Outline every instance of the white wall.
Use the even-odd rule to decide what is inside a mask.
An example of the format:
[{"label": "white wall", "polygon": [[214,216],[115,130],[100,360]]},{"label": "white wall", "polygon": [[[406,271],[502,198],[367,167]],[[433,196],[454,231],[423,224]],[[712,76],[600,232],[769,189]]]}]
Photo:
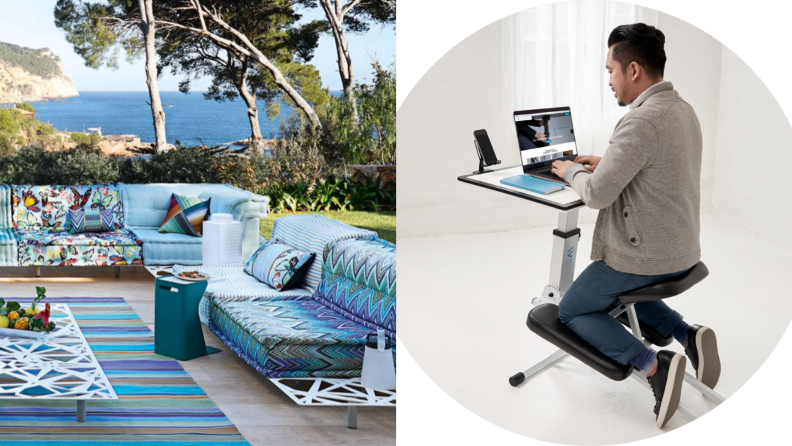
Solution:
[{"label": "white wall", "polygon": [[678,92],[695,110],[702,129],[703,145],[701,183],[701,212],[711,212],[718,121],[721,69],[722,44],[698,28],[667,14],[659,13],[657,26],[666,36],[665,50],[667,58],[664,79],[671,81]]},{"label": "white wall", "polygon": [[398,130],[399,186],[397,192],[399,207],[397,214],[398,237],[432,236],[455,233],[506,231],[520,228],[553,225],[557,222],[557,211],[524,200],[496,193],[457,181],[458,176],[471,173],[479,167],[471,133],[478,129],[487,129],[497,155],[502,161],[501,167],[520,164],[517,147],[512,140],[514,131],[510,121],[513,110],[510,100],[501,96],[502,72],[498,55],[499,31],[497,22],[478,31],[449,51],[427,72],[410,93],[398,111]]},{"label": "white wall", "polygon": [[[417,84],[398,111],[399,177],[397,225],[399,238],[433,236],[456,233],[493,232],[555,225],[558,212],[540,205],[459,182],[457,176],[472,172],[478,165],[472,138],[472,130],[486,128],[503,166],[519,164],[510,117],[514,107],[503,84],[511,62],[499,59],[499,21],[473,34],[442,57]],[[792,184],[776,166],[787,162],[792,129],[777,103],[761,81],[743,62],[716,40],[697,28],[672,16],[660,12],[657,25],[666,35],[667,62],[665,76],[696,111],[701,124],[704,144],[702,168],[702,211],[712,211],[759,233],[792,247],[792,242],[778,229],[792,218]],[[582,223],[593,223],[597,212],[584,207],[579,215]],[[759,162],[748,165],[746,155],[759,156]],[[762,189],[761,193],[748,192],[758,187]]]},{"label": "white wall", "polygon": [[789,174],[790,155],[792,151],[792,128],[781,108],[759,77],[738,57],[724,46],[722,53],[721,87],[717,139],[717,153],[714,166],[715,177],[713,198],[714,212],[787,248],[792,247],[792,241],[787,233],[792,217],[792,181]]}]

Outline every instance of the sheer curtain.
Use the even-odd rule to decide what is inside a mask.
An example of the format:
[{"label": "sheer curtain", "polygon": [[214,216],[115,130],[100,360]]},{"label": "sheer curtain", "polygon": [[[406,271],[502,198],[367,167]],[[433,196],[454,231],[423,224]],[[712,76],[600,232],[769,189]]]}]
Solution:
[{"label": "sheer curtain", "polygon": [[511,116],[511,111],[545,107],[572,106],[578,153],[603,155],[609,139],[617,120],[627,112],[628,108],[618,106],[608,84],[608,74],[604,66],[607,53],[607,39],[612,29],[618,25],[641,22],[657,26],[657,11],[626,3],[582,0],[545,5],[517,13],[499,22],[501,77],[500,103],[502,112]]}]

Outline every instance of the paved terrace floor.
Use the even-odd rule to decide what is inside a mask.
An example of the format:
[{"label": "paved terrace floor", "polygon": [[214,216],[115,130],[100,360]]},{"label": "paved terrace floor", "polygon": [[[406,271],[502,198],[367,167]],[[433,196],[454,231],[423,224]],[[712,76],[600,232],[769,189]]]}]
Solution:
[{"label": "paved terrace floor", "polygon": [[[265,378],[239,358],[204,326],[204,334],[207,344],[223,349],[220,353],[180,363],[252,445],[307,445],[316,446],[328,444],[391,445],[396,443],[396,409],[392,408],[360,407],[358,411],[358,430],[346,428],[347,409],[343,407],[303,407],[296,404]],[[33,267],[10,268],[0,268],[0,288],[3,297],[35,296],[35,285],[46,286],[48,296],[123,297],[150,328],[154,331],[154,277],[142,267],[123,267],[120,278],[115,278],[113,268],[85,267],[43,267],[43,277],[36,279]]]}]

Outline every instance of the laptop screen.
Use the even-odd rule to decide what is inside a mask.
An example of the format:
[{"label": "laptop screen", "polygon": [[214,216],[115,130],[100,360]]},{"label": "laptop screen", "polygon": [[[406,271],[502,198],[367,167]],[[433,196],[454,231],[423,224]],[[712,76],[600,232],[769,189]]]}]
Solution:
[{"label": "laptop screen", "polygon": [[550,166],[556,159],[574,160],[577,154],[571,111],[569,107],[552,108],[520,111],[515,111],[513,115],[516,129],[519,148],[524,172],[537,167]]}]

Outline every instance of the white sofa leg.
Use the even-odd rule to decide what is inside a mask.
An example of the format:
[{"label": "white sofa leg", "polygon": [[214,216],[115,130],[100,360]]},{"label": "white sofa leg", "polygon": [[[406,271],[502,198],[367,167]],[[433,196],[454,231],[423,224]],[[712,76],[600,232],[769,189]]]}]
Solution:
[{"label": "white sofa leg", "polygon": [[114,273],[116,278],[120,277],[121,269],[119,266],[115,266],[117,267],[114,267]]},{"label": "white sofa leg", "polygon": [[41,277],[41,267],[39,266],[35,266],[35,276],[37,277]]},{"label": "white sofa leg", "polygon": [[357,429],[357,406],[353,406],[351,405],[346,407],[348,407],[348,428],[353,429]]}]

